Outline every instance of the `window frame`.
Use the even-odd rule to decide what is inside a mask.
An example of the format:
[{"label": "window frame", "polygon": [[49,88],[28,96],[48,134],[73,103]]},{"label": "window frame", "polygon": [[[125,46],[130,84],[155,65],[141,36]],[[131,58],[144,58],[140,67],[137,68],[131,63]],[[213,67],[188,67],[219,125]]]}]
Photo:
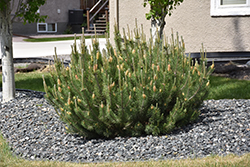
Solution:
[{"label": "window frame", "polygon": [[[56,33],[57,31],[57,23],[37,23],[37,32],[40,33]],[[48,24],[55,24],[55,31],[48,31]],[[40,31],[39,29],[39,25],[45,25],[46,29],[45,27],[45,31]]]},{"label": "window frame", "polygon": [[210,15],[213,16],[243,16],[250,15],[250,0],[246,0],[246,4],[225,5],[221,5],[221,0],[211,0],[210,9]]}]

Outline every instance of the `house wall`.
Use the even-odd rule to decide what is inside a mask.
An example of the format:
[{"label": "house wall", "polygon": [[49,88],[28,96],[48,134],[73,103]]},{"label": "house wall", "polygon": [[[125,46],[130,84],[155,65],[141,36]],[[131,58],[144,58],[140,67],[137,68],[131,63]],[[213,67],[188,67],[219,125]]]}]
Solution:
[{"label": "house wall", "polygon": [[[68,11],[74,9],[80,9],[80,0],[47,0],[45,4],[46,5],[41,6],[40,9],[40,15],[47,15],[47,20],[46,18],[45,23],[57,23],[57,32],[55,33],[62,33],[66,30],[68,22]],[[17,21],[13,23],[13,33],[20,34],[37,34],[37,24],[35,23],[27,24],[23,25],[23,23],[18,21]],[[59,8],[60,12],[58,14],[58,10]]]},{"label": "house wall", "polygon": [[[250,51],[250,16],[244,16],[210,17],[210,0],[196,1],[198,0],[184,0],[184,2],[174,10],[172,16],[166,18],[166,23],[165,32],[169,37],[171,33],[171,29],[173,29],[173,32],[178,32],[180,36],[183,36],[186,46],[186,51],[191,53],[196,52],[200,52],[202,42],[207,52],[241,52]],[[146,13],[149,9],[143,7],[143,0],[140,2],[132,0],[119,0],[119,9],[118,7],[119,15],[119,28],[125,27],[128,23],[131,27],[134,26],[134,18],[138,18],[138,22],[139,24],[143,23],[146,35],[149,36],[150,22],[144,19]],[[110,19],[111,25],[113,24],[112,21],[115,16],[115,7],[114,5],[116,0],[111,0],[110,5]],[[111,26],[111,37],[112,39],[112,26]]]},{"label": "house wall", "polygon": [[145,13],[149,11],[149,7],[143,7],[143,4],[144,0],[109,0],[109,4],[110,14],[109,18],[110,22],[110,38],[112,43],[113,43],[114,33],[113,35],[114,29],[115,22],[116,23],[118,23],[119,30],[122,31],[124,27],[127,33],[127,29],[128,30],[127,26],[129,26],[130,30],[133,30],[135,27],[135,23],[137,19],[137,23],[138,27],[140,27],[142,23],[143,25],[144,32],[148,37],[150,34],[150,21],[145,19]]}]

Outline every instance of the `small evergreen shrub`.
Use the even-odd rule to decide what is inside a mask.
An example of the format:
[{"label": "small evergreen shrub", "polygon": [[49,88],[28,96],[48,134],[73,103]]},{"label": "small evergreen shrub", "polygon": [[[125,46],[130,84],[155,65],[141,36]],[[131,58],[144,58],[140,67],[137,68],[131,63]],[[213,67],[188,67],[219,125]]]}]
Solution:
[{"label": "small evergreen shrub", "polygon": [[55,54],[55,69],[50,71],[51,77],[51,82],[54,83],[54,87],[47,87],[44,80],[44,85],[47,99],[55,108],[61,119],[67,124],[66,128],[68,132],[78,134],[90,138],[112,138],[118,136],[138,136],[148,134],[158,135],[170,132],[176,127],[185,125],[195,120],[199,114],[199,108],[206,97],[208,93],[209,83],[209,75],[211,74],[213,65],[207,69],[204,53],[202,51],[200,64],[191,65],[190,58],[184,55],[185,48],[183,40],[180,40],[177,34],[176,40],[173,35],[169,41],[165,38],[164,40],[158,39],[154,42],[150,40],[147,42],[142,30],[136,29],[133,34],[127,33],[123,30],[123,37],[115,27],[115,39],[116,47],[113,48],[108,39],[105,51],[100,51],[99,46],[98,39],[92,39],[93,48],[89,51],[85,44],[84,36],[82,36],[79,50],[77,48],[76,43],[72,46],[71,63],[69,67],[65,67]]}]

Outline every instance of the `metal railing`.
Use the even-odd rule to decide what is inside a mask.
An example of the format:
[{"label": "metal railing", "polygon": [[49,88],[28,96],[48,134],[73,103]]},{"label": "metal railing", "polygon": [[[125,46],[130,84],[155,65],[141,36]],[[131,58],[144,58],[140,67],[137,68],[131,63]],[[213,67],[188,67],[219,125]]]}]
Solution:
[{"label": "metal railing", "polygon": [[[109,0],[99,0],[91,9],[87,9],[87,28],[89,31],[90,27],[90,22],[93,21],[93,20],[98,13],[106,6],[109,1]],[[108,22],[108,8],[105,8],[106,22]],[[101,2],[103,2],[103,3],[101,7],[99,9],[98,8],[94,14],[93,11],[95,11],[95,10]],[[104,2],[102,1],[104,1],[106,2]],[[93,13],[93,15],[91,14]]]}]

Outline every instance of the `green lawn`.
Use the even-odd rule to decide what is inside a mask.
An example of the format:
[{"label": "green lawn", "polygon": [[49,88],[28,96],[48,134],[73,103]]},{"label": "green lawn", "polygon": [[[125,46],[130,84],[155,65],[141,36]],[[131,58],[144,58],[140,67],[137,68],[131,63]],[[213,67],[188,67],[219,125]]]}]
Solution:
[{"label": "green lawn", "polygon": [[[16,88],[22,89],[26,89],[40,91],[44,92],[43,82],[42,75],[44,75],[46,82],[49,82],[49,73],[31,72],[29,73],[16,73],[15,76],[15,84]],[[2,76],[0,73],[0,87],[2,87]]]},{"label": "green lawn", "polygon": [[[56,37],[52,38],[32,38],[24,39],[24,41],[29,42],[48,42],[57,41],[70,40],[74,40],[74,37]],[[97,35],[97,38],[105,38],[105,35]],[[85,36],[85,39],[89,39],[93,37],[91,36]],[[79,35],[76,39],[80,39]]]},{"label": "green lawn", "polygon": [[233,79],[220,77],[210,76],[210,84],[211,82],[210,90],[209,94],[208,99],[216,99],[214,100],[223,99],[250,99],[250,81]]},{"label": "green lawn", "polygon": [[[233,79],[211,76],[210,79],[210,91],[207,99],[216,99],[214,100],[223,99],[250,99],[250,81]],[[25,89],[27,89],[39,91],[44,91],[42,77],[43,74],[45,77],[46,83],[50,86],[52,86],[48,83],[49,79],[49,73],[33,72],[29,72],[31,73],[19,73],[15,74],[15,80],[16,88]],[[0,86],[1,88],[2,77],[0,73]]]},{"label": "green lawn", "polygon": [[[209,156],[211,157],[202,158],[179,160],[157,161],[135,162],[125,162],[113,163],[109,162],[105,163],[92,163],[82,164],[70,163],[54,161],[30,161],[21,159],[13,156],[7,143],[0,134],[0,167],[35,167],[39,166],[48,167],[61,167],[96,166],[100,167],[102,166],[106,166],[133,167],[138,166],[145,167],[161,167],[170,166],[168,167],[177,166],[185,166],[187,167],[192,166],[217,167],[236,167],[240,166],[245,167],[250,166],[250,153],[246,154],[242,156],[229,155],[225,157],[214,155]],[[237,80],[219,77],[211,76],[210,79],[211,87],[209,94],[208,99],[250,99],[250,81],[241,80]],[[28,73],[19,73],[15,74],[15,78],[16,88],[36,90],[37,91],[44,91],[42,79],[42,75],[44,75],[48,85],[49,77],[50,73],[33,72]],[[2,83],[2,75],[0,75],[0,88]]]}]

